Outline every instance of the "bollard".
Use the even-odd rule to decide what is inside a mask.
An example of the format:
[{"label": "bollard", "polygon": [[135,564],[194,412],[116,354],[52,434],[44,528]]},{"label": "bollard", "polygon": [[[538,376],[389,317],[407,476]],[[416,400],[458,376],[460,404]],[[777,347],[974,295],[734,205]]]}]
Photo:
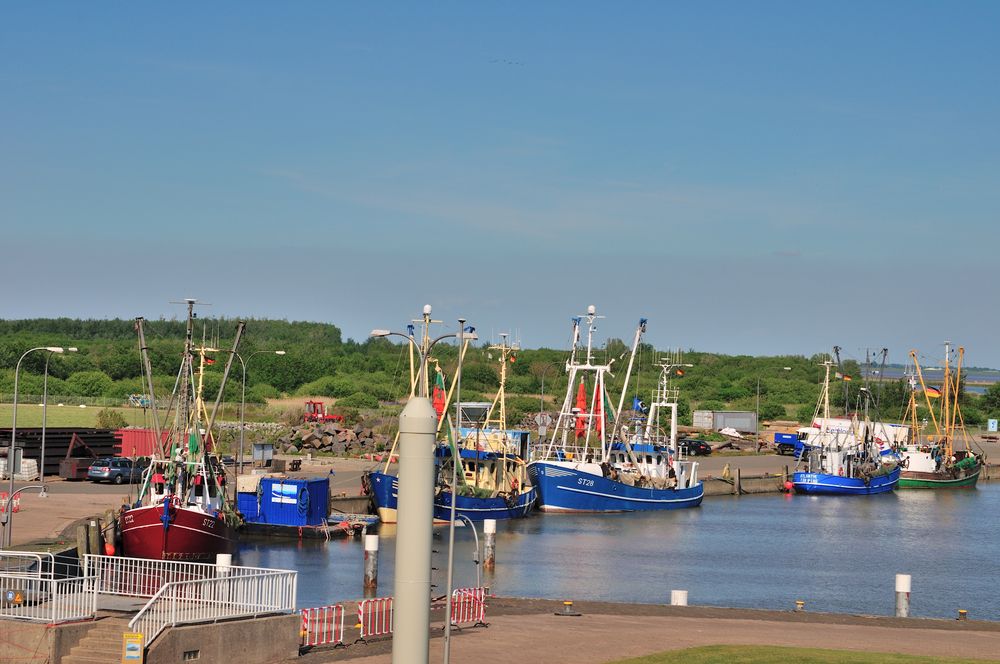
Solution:
[{"label": "bollard", "polygon": [[958,610],[958,615],[957,620],[963,621],[967,620],[967,610],[961,609]]},{"label": "bollard", "polygon": [[220,553],[216,555],[216,564],[218,576],[223,577],[230,575],[232,564],[232,554]]},{"label": "bollard", "polygon": [[737,468],[735,477],[733,494],[737,495],[742,495],[741,472],[740,468]]},{"label": "bollard", "polygon": [[101,545],[102,541],[100,524],[100,520],[91,520],[87,526],[88,552],[94,555],[99,555],[103,554],[103,548]]},{"label": "bollard", "polygon": [[493,571],[495,568],[495,555],[496,519],[486,519],[484,522],[484,569],[487,571]]},{"label": "bollard", "polygon": [[364,537],[364,581],[363,585],[366,596],[377,589],[378,567],[379,536],[366,534]]},{"label": "bollard", "polygon": [[895,579],[895,593],[896,597],[895,612],[895,617],[905,618],[909,617],[910,609],[911,575],[906,574],[896,574]]},{"label": "bollard", "polygon": [[805,602],[801,600],[796,600],[795,603],[795,611],[798,612],[803,612],[804,610]]},{"label": "bollard", "polygon": [[573,601],[566,600],[568,601],[563,601],[563,610],[554,614],[558,616],[580,617],[582,614],[573,610]]},{"label": "bollard", "polygon": [[671,590],[671,606],[688,606],[688,590]]}]

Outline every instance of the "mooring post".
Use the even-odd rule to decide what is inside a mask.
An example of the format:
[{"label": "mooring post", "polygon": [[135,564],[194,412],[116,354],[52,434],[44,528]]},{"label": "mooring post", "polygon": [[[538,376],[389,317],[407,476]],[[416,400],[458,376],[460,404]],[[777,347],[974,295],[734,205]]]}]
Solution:
[{"label": "mooring post", "polygon": [[88,538],[88,552],[95,555],[104,555],[103,547],[101,546],[102,540],[101,533],[100,520],[91,520],[88,525],[88,530],[87,534]]},{"label": "mooring post", "polygon": [[905,574],[896,574],[895,579],[895,616],[902,618],[909,617],[910,609],[911,575]]},{"label": "mooring post", "polygon": [[377,534],[365,534],[364,539],[364,590],[366,595],[373,595],[377,588],[379,537]]},{"label": "mooring post", "polygon": [[486,519],[484,522],[484,569],[487,571],[493,571],[495,568],[495,555],[496,519]]},{"label": "mooring post", "polygon": [[737,466],[734,485],[734,489],[733,493],[736,495],[742,495],[741,478],[741,470]]},{"label": "mooring post", "polygon": [[671,590],[671,606],[688,606],[688,590]]}]

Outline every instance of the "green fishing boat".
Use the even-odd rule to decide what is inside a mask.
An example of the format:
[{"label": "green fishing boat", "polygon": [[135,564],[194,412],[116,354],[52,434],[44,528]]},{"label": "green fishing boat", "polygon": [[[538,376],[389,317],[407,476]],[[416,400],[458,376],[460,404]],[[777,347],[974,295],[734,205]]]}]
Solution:
[{"label": "green fishing boat", "polygon": [[[959,347],[954,378],[951,369],[951,346],[946,342],[943,385],[940,389],[926,384],[914,350],[910,354],[916,373],[911,378],[911,393],[908,411],[912,435],[909,443],[897,450],[902,460],[903,469],[898,484],[898,488],[927,489],[975,488],[982,468],[983,456],[972,451],[970,445],[971,440],[966,431],[959,401],[959,388],[964,348]],[[932,420],[934,433],[921,439],[917,415],[917,379]],[[941,402],[938,408],[933,407],[932,400]],[[956,443],[962,448],[956,450]]]}]

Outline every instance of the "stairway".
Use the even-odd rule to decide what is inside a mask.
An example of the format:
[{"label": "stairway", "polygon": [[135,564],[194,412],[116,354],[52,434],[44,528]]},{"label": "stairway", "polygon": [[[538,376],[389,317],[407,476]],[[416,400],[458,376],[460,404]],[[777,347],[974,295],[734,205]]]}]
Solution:
[{"label": "stairway", "polygon": [[122,634],[130,631],[128,625],[128,620],[124,618],[107,617],[98,619],[78,644],[72,648],[69,654],[61,659],[60,664],[108,664],[120,661],[122,653]]}]

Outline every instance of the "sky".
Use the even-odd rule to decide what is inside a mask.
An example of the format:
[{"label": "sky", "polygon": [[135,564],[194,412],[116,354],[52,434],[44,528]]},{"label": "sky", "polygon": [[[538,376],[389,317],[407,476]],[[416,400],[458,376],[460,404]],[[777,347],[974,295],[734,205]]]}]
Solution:
[{"label": "sky", "polygon": [[525,347],[567,347],[572,317],[593,303],[604,316],[599,335],[629,339],[640,316],[650,319],[646,340],[658,346],[746,354],[815,354],[840,344],[848,357],[864,357],[864,348],[890,348],[890,361],[903,362],[910,347],[936,358],[945,339],[965,345],[969,364],[1000,367],[994,260],[1000,235],[1000,89],[998,85],[1000,4],[993,2],[731,2],[366,3],[328,2],[23,3],[5,6],[0,24],[0,318],[182,316],[172,301],[193,296],[213,304],[209,314],[333,322],[357,340],[374,328],[402,329],[429,302],[448,328],[466,317],[484,337],[511,330]]}]

